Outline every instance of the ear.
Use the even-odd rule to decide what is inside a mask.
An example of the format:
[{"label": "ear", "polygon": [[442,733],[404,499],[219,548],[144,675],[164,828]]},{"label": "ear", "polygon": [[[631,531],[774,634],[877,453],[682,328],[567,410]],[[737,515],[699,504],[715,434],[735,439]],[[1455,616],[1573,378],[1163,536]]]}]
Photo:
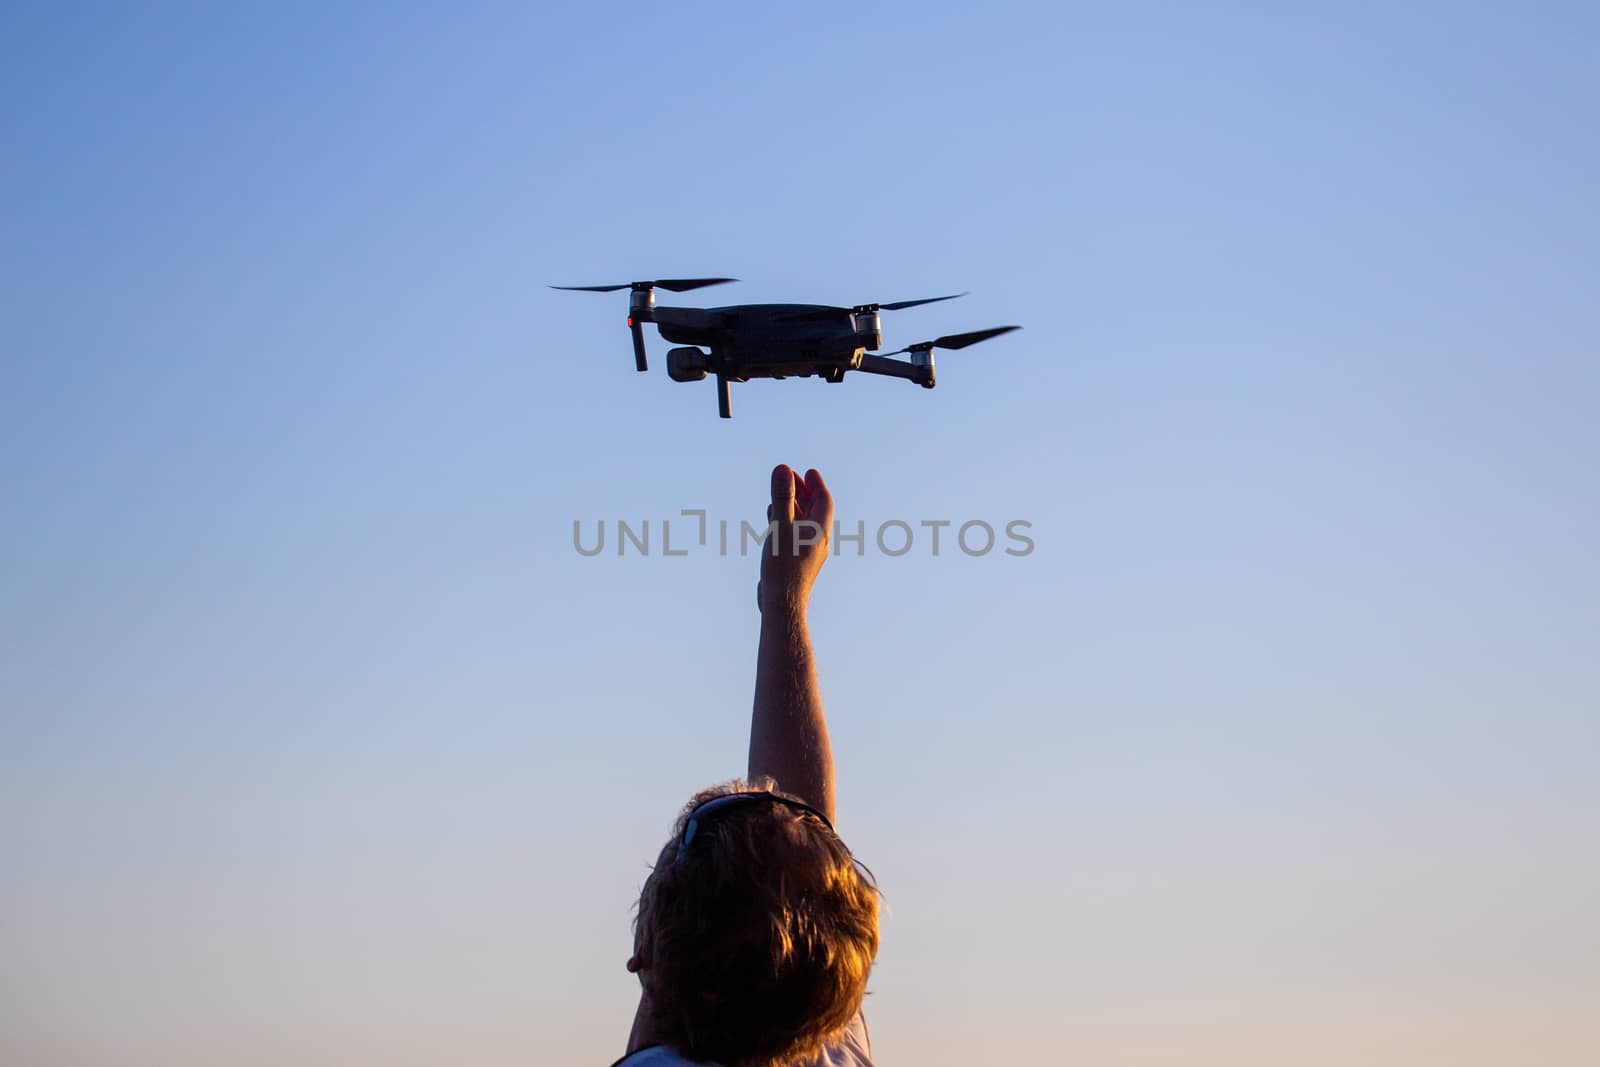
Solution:
[{"label": "ear", "polygon": [[652,955],[652,944],[650,939],[644,931],[636,931],[634,951],[627,961],[626,966],[629,973],[637,974],[650,966]]}]

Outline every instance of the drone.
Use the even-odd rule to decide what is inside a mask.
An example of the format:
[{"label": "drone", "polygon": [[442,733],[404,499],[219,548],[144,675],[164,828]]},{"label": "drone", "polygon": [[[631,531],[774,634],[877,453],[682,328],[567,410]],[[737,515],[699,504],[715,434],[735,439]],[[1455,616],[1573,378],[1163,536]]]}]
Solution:
[{"label": "drone", "polygon": [[[667,352],[667,374],[675,382],[693,382],[716,376],[719,417],[731,418],[730,383],[759,378],[817,377],[839,384],[849,370],[901,378],[931,389],[936,385],[933,349],[958,350],[1020,328],[1012,325],[944,336],[883,354],[873,354],[882,344],[880,314],[956,298],[965,294],[845,307],[803,304],[759,304],[706,308],[656,306],[655,289],[679,293],[738,280],[730,278],[681,278],[592,286],[550,286],[560,290],[594,292],[630,291],[629,324],[637,372],[648,369],[642,324],[654,323],[662,339],[679,344]],[[908,352],[910,361],[888,357]]]}]

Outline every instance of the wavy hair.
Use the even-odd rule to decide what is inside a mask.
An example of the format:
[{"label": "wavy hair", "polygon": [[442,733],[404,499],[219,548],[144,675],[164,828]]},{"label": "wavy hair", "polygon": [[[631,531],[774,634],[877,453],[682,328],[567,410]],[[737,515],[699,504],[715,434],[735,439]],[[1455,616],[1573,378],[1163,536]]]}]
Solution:
[{"label": "wavy hair", "polygon": [[686,806],[641,893],[636,921],[636,940],[647,946],[648,963],[640,973],[654,1008],[656,1020],[684,1056],[734,1067],[783,1067],[816,1056],[858,1013],[879,941],[878,922],[879,893],[873,875],[820,818],[779,803],[737,804],[700,822],[690,847],[680,848],[689,814],[711,798],[740,792],[776,792],[772,780],[749,784],[736,781],[700,792]]}]

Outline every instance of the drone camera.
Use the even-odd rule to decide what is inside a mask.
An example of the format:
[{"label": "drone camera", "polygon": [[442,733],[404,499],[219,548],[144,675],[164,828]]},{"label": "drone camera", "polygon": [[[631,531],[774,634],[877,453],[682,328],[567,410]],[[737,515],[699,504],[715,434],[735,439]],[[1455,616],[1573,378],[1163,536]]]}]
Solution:
[{"label": "drone camera", "polygon": [[693,346],[673,348],[667,353],[667,367],[669,379],[678,382],[690,382],[702,380],[707,376],[709,365],[705,353]]}]

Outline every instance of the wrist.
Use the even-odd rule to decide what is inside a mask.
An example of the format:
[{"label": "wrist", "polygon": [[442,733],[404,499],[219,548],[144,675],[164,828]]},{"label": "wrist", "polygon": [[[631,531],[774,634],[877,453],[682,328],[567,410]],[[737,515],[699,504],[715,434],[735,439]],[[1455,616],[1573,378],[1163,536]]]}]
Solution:
[{"label": "wrist", "polygon": [[785,590],[764,598],[760,605],[763,625],[780,624],[790,625],[805,622],[808,608],[808,596],[805,592],[797,590]]}]

